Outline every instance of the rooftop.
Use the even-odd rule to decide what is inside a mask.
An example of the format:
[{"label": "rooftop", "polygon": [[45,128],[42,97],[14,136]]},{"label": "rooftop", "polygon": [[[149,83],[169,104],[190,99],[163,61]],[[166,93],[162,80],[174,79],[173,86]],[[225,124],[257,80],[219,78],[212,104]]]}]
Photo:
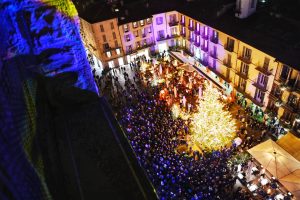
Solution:
[{"label": "rooftop", "polygon": [[[112,12],[112,7],[103,3],[94,3],[86,7],[85,11],[78,9],[80,17],[91,23],[95,23],[117,17],[120,25],[130,22],[136,21],[150,17],[154,14],[156,14],[168,11],[176,10],[201,22],[219,30],[240,40],[274,57],[280,62],[284,63],[300,70],[300,40],[300,17],[294,13],[292,7],[300,4],[298,0],[291,0],[293,4],[285,4],[284,8],[282,3],[275,5],[271,4],[268,6],[260,8],[252,15],[246,19],[239,19],[234,16],[235,0],[196,0],[189,2],[182,0],[151,0],[147,7],[146,1],[137,1],[120,6],[119,4],[115,6],[119,8],[119,12]],[[221,15],[216,14],[223,9],[223,5],[229,5],[233,5]],[[288,13],[289,7],[292,12]]]}]

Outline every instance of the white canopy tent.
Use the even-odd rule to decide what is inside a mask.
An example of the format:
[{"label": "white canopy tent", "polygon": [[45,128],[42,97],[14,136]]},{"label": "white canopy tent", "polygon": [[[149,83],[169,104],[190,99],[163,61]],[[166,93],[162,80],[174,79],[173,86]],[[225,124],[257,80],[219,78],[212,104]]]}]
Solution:
[{"label": "white canopy tent", "polygon": [[300,169],[299,169],[294,172],[284,177],[280,178],[280,183],[297,197],[297,199],[300,199]]},{"label": "white canopy tent", "polygon": [[293,193],[297,199],[300,199],[300,162],[291,155],[277,144],[270,139],[248,150],[249,153],[267,170],[275,177],[284,185],[286,189]]}]

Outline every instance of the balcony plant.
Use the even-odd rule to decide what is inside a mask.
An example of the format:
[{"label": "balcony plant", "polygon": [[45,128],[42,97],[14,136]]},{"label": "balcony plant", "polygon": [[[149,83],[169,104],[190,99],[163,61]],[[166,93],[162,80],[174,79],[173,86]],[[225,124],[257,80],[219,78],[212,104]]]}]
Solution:
[{"label": "balcony plant", "polygon": [[300,122],[300,114],[296,114],[295,119],[296,122]]},{"label": "balcony plant", "polygon": [[283,103],[282,101],[278,99],[278,100],[275,101],[275,105],[276,107],[280,107]]},{"label": "balcony plant", "polygon": [[281,84],[280,84],[279,88],[281,88],[279,89],[283,91],[286,90],[288,86],[284,83],[283,83]]},{"label": "balcony plant", "polygon": [[289,123],[285,123],[288,121],[285,121],[283,125],[283,127],[285,131],[289,131],[292,127],[293,126]]}]

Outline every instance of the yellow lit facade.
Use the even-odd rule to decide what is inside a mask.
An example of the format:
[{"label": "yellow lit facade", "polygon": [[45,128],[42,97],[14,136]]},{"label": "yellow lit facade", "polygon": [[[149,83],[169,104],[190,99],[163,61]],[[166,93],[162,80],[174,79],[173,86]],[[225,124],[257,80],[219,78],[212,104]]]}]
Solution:
[{"label": "yellow lit facade", "polygon": [[[280,119],[291,127],[293,132],[299,130],[300,126],[298,121],[300,108],[300,72],[295,69],[296,66],[288,66],[280,62],[275,58],[252,46],[234,37],[194,19],[182,13],[175,11],[168,11],[170,12],[152,14],[152,18],[142,19],[134,22],[122,23],[116,18],[92,24],[92,33],[86,34],[88,26],[82,26],[87,37],[94,37],[87,41],[91,41],[95,40],[97,51],[96,56],[108,67],[108,62],[113,61],[115,67],[119,64],[116,58],[120,57],[124,57],[124,64],[130,61],[129,57],[133,55],[142,55],[147,49],[147,54],[155,52],[160,52],[166,48],[174,48],[182,50],[184,55],[193,57],[195,60],[195,67],[204,70],[214,78],[227,92],[232,98],[242,97],[248,106],[252,103],[262,111],[270,110]],[[106,35],[112,54],[111,58],[108,59],[103,48],[104,43],[102,35]],[[121,54],[117,55],[113,52],[117,48],[121,48]],[[101,32],[99,28],[100,23],[105,27],[105,32]],[[116,33],[118,39],[112,39],[112,32]],[[87,48],[91,48],[93,42],[87,42],[90,44],[85,44]],[[115,29],[110,28],[110,22],[113,22]],[[281,90],[280,94],[277,90]]]}]

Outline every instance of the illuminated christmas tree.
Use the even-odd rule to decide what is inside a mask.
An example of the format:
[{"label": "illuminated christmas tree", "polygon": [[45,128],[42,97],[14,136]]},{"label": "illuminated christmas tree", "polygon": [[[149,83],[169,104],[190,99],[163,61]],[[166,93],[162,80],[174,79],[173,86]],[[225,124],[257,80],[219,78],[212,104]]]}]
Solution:
[{"label": "illuminated christmas tree", "polygon": [[206,84],[206,88],[203,93],[203,98],[200,100],[198,112],[192,115],[191,130],[192,133],[191,138],[193,143],[197,145],[202,149],[214,150],[218,150],[230,143],[233,139],[235,135],[236,129],[236,124],[229,111],[223,110],[225,104],[219,100],[220,96],[219,91],[215,88]]}]

